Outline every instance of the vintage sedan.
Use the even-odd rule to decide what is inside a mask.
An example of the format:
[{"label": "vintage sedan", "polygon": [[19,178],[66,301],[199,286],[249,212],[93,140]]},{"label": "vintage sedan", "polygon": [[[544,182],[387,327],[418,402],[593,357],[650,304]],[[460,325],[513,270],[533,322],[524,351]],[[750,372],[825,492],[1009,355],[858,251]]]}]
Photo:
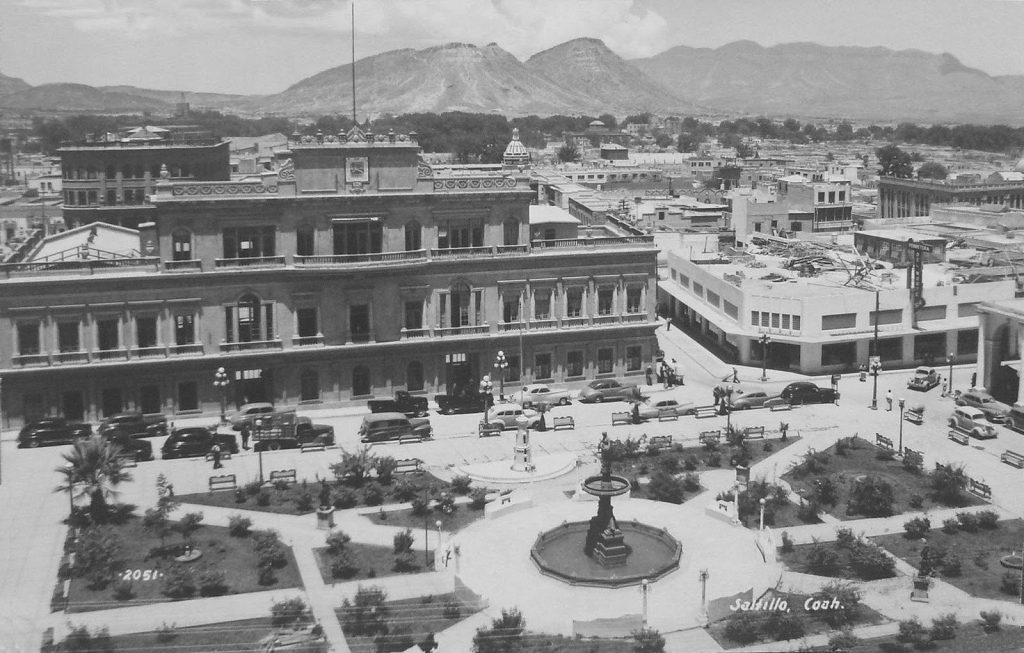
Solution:
[{"label": "vintage sedan", "polygon": [[1006,422],[1011,408],[1009,405],[999,401],[986,392],[979,390],[970,390],[961,394],[954,402],[960,406],[968,406],[976,408],[983,412],[989,421],[996,423],[1002,423]]},{"label": "vintage sedan", "polygon": [[664,414],[680,416],[692,414],[694,409],[694,403],[666,397],[650,397],[639,405],[639,415],[641,420],[655,419]]},{"label": "vintage sedan", "polygon": [[497,426],[502,429],[509,428],[516,428],[517,424],[516,420],[521,416],[526,417],[528,428],[535,428],[541,423],[541,416],[539,412],[514,403],[499,403],[487,411],[483,421],[486,424],[490,426]]},{"label": "vintage sedan", "polygon": [[939,385],[940,383],[940,376],[933,368],[927,367],[917,367],[914,376],[909,380],[907,385],[908,389],[919,391],[927,391]]},{"label": "vintage sedan", "polygon": [[768,393],[760,391],[755,391],[737,395],[734,397],[730,404],[731,410],[745,410],[765,407],[767,401],[779,397],[776,395],[769,395]]},{"label": "vintage sedan", "polygon": [[29,423],[21,429],[18,438],[18,448],[28,447],[33,448],[48,445],[73,443],[77,438],[87,437],[92,434],[92,425],[85,423],[72,422],[62,417],[49,417]]},{"label": "vintage sedan", "polygon": [[103,420],[99,425],[98,432],[102,435],[109,437],[115,435],[128,435],[134,437],[151,437],[167,435],[168,425],[166,416],[161,414],[145,415],[138,412],[128,412],[116,414]]},{"label": "vintage sedan", "polygon": [[545,384],[533,384],[524,386],[520,394],[520,404],[525,408],[543,405],[549,406],[556,405],[564,406],[571,403],[572,395],[571,390],[552,388]]},{"label": "vintage sedan", "polygon": [[204,456],[209,453],[215,443],[220,445],[222,452],[236,454],[239,450],[237,440],[234,435],[216,433],[213,429],[202,427],[190,427],[174,430],[163,444],[162,451],[162,459],[170,459],[195,456]]},{"label": "vintage sedan", "polygon": [[626,401],[638,398],[640,393],[637,385],[615,379],[597,379],[589,383],[579,394],[579,401],[587,403],[600,403],[606,401],[622,400]]}]

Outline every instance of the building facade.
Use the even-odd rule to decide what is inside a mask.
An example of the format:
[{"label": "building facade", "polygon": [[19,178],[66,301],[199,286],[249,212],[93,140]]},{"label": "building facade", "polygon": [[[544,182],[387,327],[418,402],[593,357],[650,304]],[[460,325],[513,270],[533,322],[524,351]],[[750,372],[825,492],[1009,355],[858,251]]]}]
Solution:
[{"label": "building facade", "polygon": [[1024,182],[982,181],[969,183],[960,181],[903,179],[891,177],[881,177],[878,183],[878,196],[879,218],[903,218],[929,215],[932,204],[964,203],[979,206],[986,204],[999,204],[1019,209],[1024,207]]},{"label": "building facade", "polygon": [[224,367],[231,381],[224,397],[231,406],[251,401],[331,407],[358,403],[402,389],[424,394],[469,388],[487,373],[497,380],[494,362],[500,349],[508,362],[505,385],[542,381],[571,383],[599,377],[640,375],[655,353],[656,248],[650,236],[621,236],[602,230],[585,238],[530,241],[529,207],[535,196],[524,182],[497,172],[438,174],[418,159],[418,145],[407,137],[355,133],[294,141],[281,169],[256,181],[187,182],[166,173],[154,183],[152,222],[142,225],[139,241],[155,245],[152,255],[108,265],[90,259],[57,267],[30,263],[0,266],[0,323],[8,337],[0,339],[4,426],[11,428],[48,413],[93,420],[123,409],[186,415],[219,412],[221,397],[212,382],[217,368]]}]

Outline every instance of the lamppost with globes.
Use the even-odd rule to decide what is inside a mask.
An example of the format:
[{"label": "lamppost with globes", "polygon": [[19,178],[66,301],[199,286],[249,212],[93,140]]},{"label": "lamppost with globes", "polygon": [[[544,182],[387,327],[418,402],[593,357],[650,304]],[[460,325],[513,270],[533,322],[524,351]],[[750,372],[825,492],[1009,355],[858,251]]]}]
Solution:
[{"label": "lamppost with globes", "polygon": [[870,408],[873,410],[877,410],[877,392],[878,374],[881,368],[881,365],[879,361],[873,361],[870,369],[873,376],[873,385],[872,400]]},{"label": "lamppost with globes", "polygon": [[950,352],[947,356],[947,362],[949,366],[948,381],[947,387],[949,395],[952,396],[953,394],[953,386],[952,379],[953,365],[956,359],[955,355]]},{"label": "lamppost with globes", "polygon": [[228,376],[224,367],[219,367],[215,373],[215,378],[213,384],[215,388],[219,391],[220,397],[220,403],[221,413],[220,418],[221,424],[226,424],[226,389],[229,382]]},{"label": "lamppost with globes", "polygon": [[434,565],[436,571],[438,567],[439,555],[441,551],[442,529],[442,521],[438,520],[435,523],[437,531],[437,542],[435,546],[435,556]]},{"label": "lamppost with globes", "polygon": [[759,530],[764,531],[764,513],[765,509],[766,499],[762,497],[759,501],[760,507],[760,525]]},{"label": "lamppost with globes", "polygon": [[766,369],[768,354],[768,346],[772,339],[766,334],[762,334],[757,341],[761,343],[762,365],[762,375],[760,380],[763,382],[767,380]]},{"label": "lamppost with globes", "polygon": [[505,398],[504,393],[504,388],[505,370],[507,369],[508,365],[504,352],[500,349],[497,353],[493,367],[498,370],[500,387],[499,392],[499,397],[503,402]]},{"label": "lamppost with globes", "polygon": [[903,453],[903,446],[902,442],[903,434],[903,419],[905,403],[905,398],[899,398],[898,403],[900,411],[899,420],[900,420],[899,435],[899,448],[898,450],[901,456]]}]

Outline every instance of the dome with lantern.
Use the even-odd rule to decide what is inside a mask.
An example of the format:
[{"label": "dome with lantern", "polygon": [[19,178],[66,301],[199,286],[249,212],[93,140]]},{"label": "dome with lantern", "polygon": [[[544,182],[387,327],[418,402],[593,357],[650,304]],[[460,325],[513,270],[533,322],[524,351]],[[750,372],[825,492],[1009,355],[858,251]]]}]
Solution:
[{"label": "dome with lantern", "polygon": [[530,164],[530,154],[520,140],[519,132],[519,128],[513,128],[512,139],[507,146],[504,152],[502,161],[505,167],[522,167]]}]

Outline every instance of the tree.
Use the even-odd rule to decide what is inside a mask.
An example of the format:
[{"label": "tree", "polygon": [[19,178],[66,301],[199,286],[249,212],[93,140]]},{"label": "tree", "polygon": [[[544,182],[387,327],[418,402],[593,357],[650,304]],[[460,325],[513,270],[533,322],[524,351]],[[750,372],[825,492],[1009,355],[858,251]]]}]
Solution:
[{"label": "tree", "polygon": [[575,144],[567,143],[557,150],[557,156],[560,162],[564,163],[577,161],[580,157],[579,151]]},{"label": "tree", "polygon": [[191,546],[192,542],[192,534],[200,528],[203,517],[203,513],[199,512],[186,513],[177,524],[177,529],[181,534],[186,545]]},{"label": "tree", "polygon": [[888,516],[892,514],[892,504],[894,500],[893,488],[890,484],[879,477],[873,476],[867,476],[856,481],[850,493],[849,503],[847,513],[853,515],[863,515],[869,517],[877,517]]},{"label": "tree", "polygon": [[172,530],[169,520],[169,515],[181,505],[174,497],[172,485],[168,483],[165,475],[160,473],[156,482],[158,494],[158,500],[155,508],[147,509],[144,515],[142,523],[144,528],[161,539],[161,549],[165,544],[165,538]]},{"label": "tree", "polygon": [[56,468],[57,472],[64,476],[64,482],[56,488],[54,492],[66,492],[74,496],[88,496],[90,500],[90,515],[94,522],[104,522],[109,516],[108,500],[117,495],[115,488],[122,482],[131,480],[131,474],[126,471],[119,446],[97,434],[88,438],[75,441],[71,451],[61,454],[67,465]]},{"label": "tree", "polygon": [[605,113],[598,116],[598,120],[600,120],[608,129],[613,130],[617,128],[617,120],[615,116],[609,113]]},{"label": "tree", "polygon": [[875,153],[880,165],[879,174],[883,176],[891,176],[899,178],[910,178],[913,174],[913,168],[910,155],[895,145],[888,145],[877,149]]},{"label": "tree", "polygon": [[339,481],[358,486],[362,484],[369,476],[369,471],[375,467],[377,457],[369,452],[369,447],[362,447],[354,453],[343,452],[341,461],[330,465],[331,470],[335,477]]},{"label": "tree", "polygon": [[657,630],[649,628],[642,628],[631,633],[634,639],[634,645],[633,649],[634,653],[664,653],[665,649],[665,639]]},{"label": "tree", "polygon": [[388,595],[382,588],[375,586],[367,587],[359,586],[354,600],[344,599],[342,605],[342,621],[347,631],[354,635],[372,636],[379,633],[386,634],[388,630],[387,621],[390,610],[385,604]]},{"label": "tree", "polygon": [[681,152],[687,153],[697,151],[701,141],[693,134],[686,132],[679,134],[677,141],[677,149]]},{"label": "tree", "polygon": [[517,608],[512,608],[507,610],[503,608],[501,617],[492,621],[492,627],[488,629],[479,629],[473,639],[474,653],[512,653],[518,650],[525,627],[525,621]]},{"label": "tree", "polygon": [[967,476],[962,466],[946,465],[930,472],[928,478],[934,497],[942,503],[948,506],[956,506],[961,504],[963,499],[962,490],[967,484]]},{"label": "tree", "polygon": [[948,175],[948,171],[942,164],[935,162],[926,162],[920,166],[917,172],[918,179],[931,179],[942,180],[946,179]]}]

